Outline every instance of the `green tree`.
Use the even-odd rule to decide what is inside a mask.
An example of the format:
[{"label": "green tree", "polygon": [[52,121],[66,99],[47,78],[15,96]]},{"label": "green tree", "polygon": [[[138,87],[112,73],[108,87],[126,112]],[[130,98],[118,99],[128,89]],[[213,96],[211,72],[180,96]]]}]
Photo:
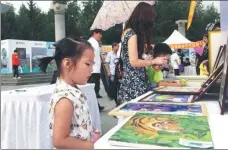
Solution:
[{"label": "green tree", "polygon": [[174,23],[178,20],[182,20],[187,18],[188,14],[188,9],[190,2],[191,1],[157,1],[155,5],[156,9],[156,20],[154,28],[154,43],[161,42],[162,42],[171,35],[173,31],[177,28],[177,25]]},{"label": "green tree", "polygon": [[2,40],[5,39],[15,38],[16,37],[15,33],[16,35],[16,15],[14,11],[14,8],[10,8],[7,12],[3,13],[1,13],[1,38]]},{"label": "green tree", "polygon": [[103,0],[90,0],[88,1],[84,1],[82,2],[83,8],[83,9],[80,16],[80,23],[79,27],[85,36],[89,37],[90,35],[90,28],[97,14],[103,3]]},{"label": "green tree", "polygon": [[16,35],[17,39],[22,39],[29,40],[30,36],[31,27],[30,24],[29,19],[27,15],[28,15],[28,10],[24,4],[23,3],[20,7],[18,14],[16,18],[17,30]]},{"label": "green tree", "polygon": [[214,23],[217,20],[219,20],[219,15],[218,11],[215,7],[214,4],[212,4],[206,8],[203,8],[203,5],[201,1],[199,1],[198,3],[197,1],[196,11],[193,19],[192,24],[188,32],[187,31],[187,36],[190,40],[195,41],[202,40],[203,34],[207,33],[206,32],[205,30],[206,26],[210,23]]},{"label": "green tree", "polygon": [[31,0],[27,3],[28,9],[23,3],[21,6],[19,10],[19,13],[16,20],[17,20],[17,36],[19,39],[30,40],[45,40],[47,39],[46,32],[47,32],[45,29],[47,21],[47,16],[45,13],[41,12],[41,9],[37,7],[36,3],[33,2],[33,0]]},{"label": "green tree", "polygon": [[186,36],[189,40],[193,41],[197,41],[202,39],[203,33],[204,35],[206,25],[204,24],[206,24],[204,20],[204,7],[202,3],[202,1],[198,1],[196,7],[194,15],[191,26],[190,27],[186,34]]},{"label": "green tree", "polygon": [[79,32],[80,24],[80,20],[81,10],[79,6],[78,7],[78,2],[76,1],[71,1],[67,3],[66,14],[65,18],[66,22],[66,35],[70,35],[75,34],[75,36],[79,36],[83,34]]},{"label": "green tree", "polygon": [[[1,34],[2,39],[15,39],[32,40],[51,41],[55,41],[55,32],[54,11],[50,9],[47,13],[43,13],[40,8],[38,8],[35,2],[31,0],[26,4],[22,4],[17,15],[15,14],[14,9],[11,9],[7,12],[1,14],[2,20],[2,27],[1,25],[2,36]],[[52,2],[57,3],[66,4],[66,35],[78,35],[82,34],[88,37],[90,36],[90,28],[97,14],[103,3],[103,0],[93,0],[85,1],[81,2],[82,6],[83,7],[79,7],[79,2],[76,0],[58,0]],[[175,21],[182,19],[187,19],[189,9],[190,1],[157,1],[155,6],[157,14],[156,21],[154,25],[154,43],[162,42],[169,37],[172,32],[177,28]],[[201,0],[198,0],[195,13],[192,24],[186,35],[189,40],[194,41],[201,40],[203,35],[205,32],[205,28],[208,23],[213,23],[217,20],[219,20],[219,13],[212,3],[212,5],[204,8]],[[103,38],[102,40],[103,44],[111,44],[114,42],[119,42],[122,31],[122,25],[116,25],[103,33]]]},{"label": "green tree", "polygon": [[55,27],[54,14],[54,10],[49,10],[46,15],[46,17],[47,21],[44,29],[46,33],[45,36],[46,34],[46,39],[43,40],[51,41],[55,41]]},{"label": "green tree", "polygon": [[69,0],[53,0],[54,5],[55,4],[57,3],[61,4],[65,4],[66,5]]}]

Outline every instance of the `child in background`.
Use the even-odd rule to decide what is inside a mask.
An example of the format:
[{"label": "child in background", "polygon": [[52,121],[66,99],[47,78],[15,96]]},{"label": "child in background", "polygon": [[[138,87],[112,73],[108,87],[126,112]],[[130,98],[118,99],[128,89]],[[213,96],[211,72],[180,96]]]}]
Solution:
[{"label": "child in background", "polygon": [[184,66],[190,66],[191,65],[189,59],[190,58],[186,58],[184,62]]},{"label": "child in background", "polygon": [[87,41],[83,41],[79,39],[75,40],[71,38],[64,38],[56,44],[56,51],[54,57],[45,57],[40,60],[40,69],[45,73],[49,63],[54,59],[56,62],[57,67],[60,75],[57,79],[53,93],[50,105],[49,113],[50,125],[51,134],[54,147],[60,149],[94,149],[94,144],[99,137],[98,131],[93,128],[92,123],[91,117],[88,106],[86,97],[78,87],[77,85],[85,85],[91,75],[92,70],[94,62],[94,51],[91,45]]},{"label": "child in background", "polygon": [[203,75],[208,76],[209,76],[209,70],[208,72],[209,65],[208,60],[204,60],[200,65],[199,67],[200,69],[200,76],[205,76]]},{"label": "child in background", "polygon": [[[157,86],[159,81],[163,80],[163,74],[161,70],[162,70],[163,66],[154,65],[150,67],[147,67],[146,69],[147,71],[147,75],[150,86],[150,88],[156,87]],[[153,50],[153,59],[155,59],[157,57],[166,57],[167,59],[167,63],[169,58],[169,57],[172,53],[172,51],[168,45],[164,43],[158,43],[160,44],[156,44]]]}]

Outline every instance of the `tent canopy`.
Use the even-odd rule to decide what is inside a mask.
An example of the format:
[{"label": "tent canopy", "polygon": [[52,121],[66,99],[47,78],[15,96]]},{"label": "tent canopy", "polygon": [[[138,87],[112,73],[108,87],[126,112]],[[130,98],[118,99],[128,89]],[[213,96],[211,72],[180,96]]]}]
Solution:
[{"label": "tent canopy", "polygon": [[170,44],[168,45],[173,44],[182,44],[193,43],[191,41],[184,37],[181,33],[176,30],[175,29],[171,35],[170,35],[168,39],[167,39],[162,43]]},{"label": "tent canopy", "polygon": [[193,42],[184,37],[183,35],[176,30],[175,29],[168,39],[167,39],[162,43],[164,43],[168,44],[171,48],[172,49],[183,49],[187,48],[202,47],[203,43],[203,41]]}]

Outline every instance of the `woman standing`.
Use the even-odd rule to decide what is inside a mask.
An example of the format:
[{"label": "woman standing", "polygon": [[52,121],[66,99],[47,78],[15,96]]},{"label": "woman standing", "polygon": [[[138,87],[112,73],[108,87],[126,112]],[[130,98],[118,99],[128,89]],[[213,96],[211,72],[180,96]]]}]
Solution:
[{"label": "woman standing", "polygon": [[196,65],[197,63],[196,68],[197,75],[200,75],[200,65],[203,61],[208,60],[208,35],[206,34],[204,34],[203,38],[204,44],[203,49],[203,53],[200,57],[200,55],[196,53]]},{"label": "woman standing", "polygon": [[167,64],[168,58],[162,57],[158,57],[152,60],[143,60],[142,56],[144,52],[144,48],[145,44],[151,45],[152,33],[153,24],[155,19],[155,8],[147,3],[141,2],[135,8],[126,24],[125,28],[122,35],[122,44],[121,52],[120,56],[123,62],[123,70],[124,74],[121,83],[118,95],[118,101],[122,102],[131,100],[147,92],[148,88],[146,73],[145,67],[155,65],[155,64],[159,65],[163,65]]}]

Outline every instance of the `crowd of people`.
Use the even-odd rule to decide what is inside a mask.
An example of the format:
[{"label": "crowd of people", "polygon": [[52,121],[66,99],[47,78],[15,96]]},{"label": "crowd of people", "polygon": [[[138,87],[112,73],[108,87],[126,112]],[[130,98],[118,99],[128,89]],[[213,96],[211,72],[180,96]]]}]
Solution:
[{"label": "crowd of people", "polygon": [[[87,83],[95,83],[95,92],[98,99],[102,97],[99,92],[100,88],[101,70],[101,65],[106,64],[106,69],[111,88],[113,92],[111,96],[115,101],[117,106],[124,102],[126,102],[136,98],[149,91],[160,84],[165,84],[163,72],[168,70],[167,64],[168,66],[169,58],[174,70],[175,75],[179,75],[180,68],[179,67],[182,62],[186,66],[190,64],[189,59],[181,62],[181,60],[175,51],[172,51],[168,45],[163,43],[156,44],[154,48],[150,47],[153,35],[152,27],[155,21],[156,14],[154,6],[141,2],[136,6],[127,22],[122,34],[121,41],[120,57],[117,57],[117,52],[119,48],[119,44],[117,42],[112,44],[113,51],[108,53],[103,63],[101,59],[101,46],[102,30],[96,29],[91,32],[91,36],[88,41],[82,38],[66,37],[59,41],[55,44],[56,50],[54,57],[45,57],[40,60],[40,69],[44,72],[46,72],[47,65],[54,59],[58,70],[55,72],[52,83],[55,83],[55,88],[53,92],[49,113],[50,123],[49,127],[50,127],[53,143],[55,148],[86,148],[90,149],[94,148],[94,143],[100,138],[100,132],[92,126],[92,122],[86,98],[77,85],[83,85]],[[105,108],[98,103],[100,111],[101,111]]]}]

